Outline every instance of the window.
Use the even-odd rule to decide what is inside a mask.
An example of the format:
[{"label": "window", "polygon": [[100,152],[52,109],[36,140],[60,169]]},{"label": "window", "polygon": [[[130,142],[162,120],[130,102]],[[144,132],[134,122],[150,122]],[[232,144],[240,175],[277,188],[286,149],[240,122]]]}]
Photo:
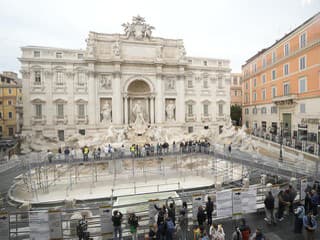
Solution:
[{"label": "window", "polygon": [[85,135],[85,129],[79,129],[79,134],[81,135]]},{"label": "window", "polygon": [[209,115],[208,111],[209,107],[208,109],[208,104],[204,104],[203,107],[203,112],[204,116],[208,116]]},{"label": "window", "polygon": [[237,77],[233,77],[233,85],[238,85]]},{"label": "window", "polygon": [[256,73],[257,71],[257,65],[258,64],[254,63],[253,68],[253,72]]},{"label": "window", "polygon": [[12,101],[10,100],[8,100],[8,105],[12,105]]},{"label": "window", "polygon": [[58,137],[59,141],[64,141],[64,130],[58,130]]},{"label": "window", "polygon": [[85,84],[85,73],[84,72],[80,72],[76,75],[78,75],[78,83],[77,81],[78,85],[79,86],[84,86]]},{"label": "window", "polygon": [[78,118],[85,118],[85,105],[83,104],[78,104]]},{"label": "window", "polygon": [[289,73],[289,64],[284,64],[283,67],[283,73],[286,77]]},{"label": "window", "polygon": [[188,81],[188,88],[193,88],[193,81],[194,80],[190,79]]},{"label": "window", "polygon": [[34,57],[40,57],[40,51],[34,51],[33,53]]},{"label": "window", "polygon": [[277,107],[276,106],[272,106],[271,109],[271,113],[277,113]]},{"label": "window", "polygon": [[266,100],[266,89],[263,89],[262,92],[262,100]]},{"label": "window", "polygon": [[84,55],[79,53],[77,56],[78,59],[83,59]]},{"label": "window", "polygon": [[60,71],[56,73],[56,85],[60,85],[58,86],[64,85],[63,80],[63,72],[60,72]]},{"label": "window", "polygon": [[245,110],[245,114],[248,115],[249,113],[249,109],[247,107]]},{"label": "window", "polygon": [[193,105],[192,104],[188,104],[188,115],[189,117],[193,116]]},{"label": "window", "polygon": [[257,114],[257,108],[256,107],[252,109],[252,113],[255,114]]},{"label": "window", "polygon": [[256,101],[257,97],[257,96],[256,92],[253,92],[253,101]]},{"label": "window", "polygon": [[8,134],[9,136],[13,136],[14,134],[14,129],[11,127],[9,127],[8,130]]},{"label": "window", "polygon": [[300,48],[304,48],[306,45],[306,33],[304,33],[300,35],[300,41],[299,42]]},{"label": "window", "polygon": [[35,80],[34,78],[35,82],[33,82],[37,85],[40,85],[41,83],[41,72],[40,71],[36,71],[34,72]]},{"label": "window", "polygon": [[64,105],[62,104],[57,104],[57,118],[64,118]]},{"label": "window", "polygon": [[253,85],[255,88],[257,84],[256,79],[255,77],[253,80]]},{"label": "window", "polygon": [[261,114],[266,114],[267,112],[267,111],[266,107],[262,107],[261,110]]},{"label": "window", "polygon": [[307,91],[307,81],[305,77],[301,78],[299,80],[299,93],[303,93]]},{"label": "window", "polygon": [[223,116],[223,104],[221,103],[220,102],[218,106],[219,108],[219,116]]},{"label": "window", "polygon": [[300,113],[305,113],[306,112],[306,108],[305,103],[300,103]]},{"label": "window", "polygon": [[273,98],[277,96],[277,89],[274,85],[272,88],[272,96]]},{"label": "window", "polygon": [[287,96],[288,95],[290,94],[290,87],[289,83],[284,83],[283,88],[283,95]]},{"label": "window", "polygon": [[265,84],[266,82],[266,75],[264,75],[266,74],[262,75],[262,84]]},{"label": "window", "polygon": [[289,43],[286,43],[284,46],[284,56],[289,56],[290,51],[290,47]]},{"label": "window", "polygon": [[220,88],[224,87],[222,85],[222,77],[218,77],[218,88],[222,89]]},{"label": "window", "polygon": [[245,88],[248,89],[248,82],[245,83]]},{"label": "window", "polygon": [[11,95],[12,93],[12,89],[10,88],[8,88],[8,94]]},{"label": "window", "polygon": [[188,128],[188,133],[193,133],[193,128],[194,127],[190,126]]},{"label": "window", "polygon": [[56,54],[56,58],[60,58],[58,59],[62,58],[62,53],[61,52],[57,52]]},{"label": "window", "polygon": [[262,60],[262,67],[265,68],[266,66],[266,57],[264,56]]},{"label": "window", "polygon": [[276,69],[272,70],[272,75],[271,73],[272,77],[272,80],[275,80],[276,78],[276,70],[274,70]]},{"label": "window", "polygon": [[11,119],[13,118],[13,113],[12,112],[8,112],[8,118]]},{"label": "window", "polygon": [[272,63],[275,63],[276,59],[276,52],[274,50],[272,53]]},{"label": "window", "polygon": [[0,112],[0,119],[2,119],[2,112]]},{"label": "window", "polygon": [[22,93],[22,89],[20,87],[19,92],[20,93]]},{"label": "window", "polygon": [[235,96],[239,95],[237,94],[237,90],[234,91],[234,96]]},{"label": "window", "polygon": [[203,79],[203,88],[208,88],[208,79]]},{"label": "window", "polygon": [[205,60],[206,61],[203,61],[204,66],[207,66],[208,64],[209,63]]},{"label": "window", "polygon": [[245,103],[248,103],[249,101],[249,96],[246,92],[245,97]]},{"label": "window", "polygon": [[42,105],[40,104],[35,104],[35,117],[38,118],[42,118]]},{"label": "window", "polygon": [[306,60],[305,56],[301,57],[299,59],[299,69],[302,70],[306,68]]}]

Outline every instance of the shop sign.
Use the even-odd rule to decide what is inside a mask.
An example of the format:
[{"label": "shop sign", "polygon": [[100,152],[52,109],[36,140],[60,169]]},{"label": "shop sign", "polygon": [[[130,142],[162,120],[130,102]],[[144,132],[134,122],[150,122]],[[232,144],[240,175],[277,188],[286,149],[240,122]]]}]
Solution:
[{"label": "shop sign", "polygon": [[301,123],[304,124],[308,124],[306,123],[311,124],[320,124],[320,119],[314,118],[302,118]]}]

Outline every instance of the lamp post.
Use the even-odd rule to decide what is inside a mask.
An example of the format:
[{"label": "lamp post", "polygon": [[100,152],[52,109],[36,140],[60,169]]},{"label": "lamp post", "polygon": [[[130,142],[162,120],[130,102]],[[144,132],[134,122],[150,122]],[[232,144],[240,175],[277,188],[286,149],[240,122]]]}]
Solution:
[{"label": "lamp post", "polygon": [[279,139],[280,143],[280,152],[279,161],[282,162],[283,160],[282,150],[283,136],[283,122],[280,122],[280,135]]}]

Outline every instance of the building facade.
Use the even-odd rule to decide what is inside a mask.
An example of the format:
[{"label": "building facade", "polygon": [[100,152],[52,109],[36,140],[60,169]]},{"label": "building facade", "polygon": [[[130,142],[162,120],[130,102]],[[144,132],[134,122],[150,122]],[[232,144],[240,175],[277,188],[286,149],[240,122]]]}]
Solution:
[{"label": "building facade", "polygon": [[231,106],[233,105],[237,105],[242,106],[242,83],[241,85],[242,79],[242,74],[240,73],[232,73],[231,76],[231,84],[230,88]]},{"label": "building facade", "polygon": [[318,13],[279,40],[271,46],[262,50],[248,60],[243,66],[243,120],[250,129],[257,134],[269,138],[273,138],[281,133],[285,137],[285,141],[289,144],[294,145],[303,143],[305,147],[312,145],[317,152],[317,143],[320,143],[319,135],[320,131],[320,43],[320,13]]},{"label": "building facade", "polygon": [[0,137],[13,137],[21,132],[21,128],[23,123],[22,120],[22,88],[21,79],[18,79],[17,74],[12,72],[3,72],[0,76],[1,81],[0,82]]},{"label": "building facade", "polygon": [[23,134],[41,135],[58,139],[62,141],[67,137],[79,133],[85,135],[91,135],[101,130],[112,126],[116,128],[133,128],[136,134],[141,135],[151,126],[175,127],[181,128],[186,132],[190,132],[205,128],[219,128],[230,115],[230,69],[228,60],[220,59],[187,57],[182,40],[153,37],[151,32],[154,28],[146,23],[143,17],[138,16],[133,18],[132,23],[123,24],[125,34],[110,34],[90,32],[88,37],[86,50],[76,50],[46,47],[22,46],[21,69],[23,80],[24,123]]}]

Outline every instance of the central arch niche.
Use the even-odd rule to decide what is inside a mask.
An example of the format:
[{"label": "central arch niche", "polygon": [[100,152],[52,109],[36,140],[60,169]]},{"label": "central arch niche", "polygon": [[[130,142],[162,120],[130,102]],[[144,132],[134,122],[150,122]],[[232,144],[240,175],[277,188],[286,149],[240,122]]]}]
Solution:
[{"label": "central arch niche", "polygon": [[132,82],[131,82],[127,90],[128,94],[134,94],[145,95],[147,94],[148,96],[151,92],[149,85],[143,80],[136,80]]}]

